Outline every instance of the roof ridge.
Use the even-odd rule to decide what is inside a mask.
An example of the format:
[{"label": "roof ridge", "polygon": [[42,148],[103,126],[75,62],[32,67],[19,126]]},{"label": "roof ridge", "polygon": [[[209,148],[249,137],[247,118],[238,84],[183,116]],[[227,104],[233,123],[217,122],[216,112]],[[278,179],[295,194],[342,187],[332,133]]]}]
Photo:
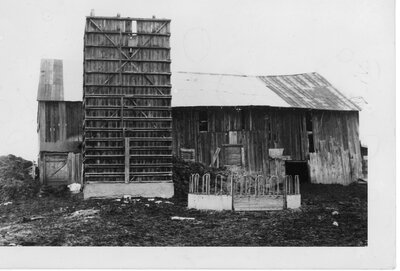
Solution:
[{"label": "roof ridge", "polygon": [[176,71],[175,73],[194,74],[213,75],[231,76],[246,77],[275,77],[290,76],[294,76],[308,74],[314,74],[321,75],[317,72],[310,72],[291,74],[287,74],[269,75],[254,75],[238,74],[220,73],[216,73],[200,72],[196,72],[180,71]]},{"label": "roof ridge", "polygon": [[214,73],[198,72],[191,72],[181,71],[177,71],[174,73],[179,73],[192,74],[196,74],[213,75],[217,75],[230,76],[247,77],[252,77],[254,76],[239,74],[234,74],[218,73]]}]

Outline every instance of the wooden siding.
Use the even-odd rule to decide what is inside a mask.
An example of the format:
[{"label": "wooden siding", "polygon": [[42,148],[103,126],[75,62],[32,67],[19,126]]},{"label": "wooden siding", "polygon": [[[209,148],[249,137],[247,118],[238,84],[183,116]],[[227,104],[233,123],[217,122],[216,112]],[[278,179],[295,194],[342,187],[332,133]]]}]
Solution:
[{"label": "wooden siding", "polygon": [[170,29],[170,21],[158,19],[138,19],[114,17],[87,17],[84,40],[84,94],[83,98],[84,116],[84,175],[86,181],[97,182],[109,181],[118,182],[143,181],[172,181],[171,116],[170,47],[169,43]]},{"label": "wooden siding", "polygon": [[46,59],[42,59],[41,62],[39,83],[38,90],[37,101],[61,101],[64,99],[63,80],[63,65],[62,60]]},{"label": "wooden siding", "polygon": [[343,112],[321,111],[317,111],[313,113],[313,129],[315,149],[315,153],[310,153],[310,158],[309,162],[311,182],[315,183],[330,183],[349,184],[362,176],[362,161],[359,138],[358,119],[358,112]]},{"label": "wooden siding", "polygon": [[[311,181],[315,183],[338,183],[347,184],[359,176],[361,171],[361,158],[358,134],[358,112],[340,112],[294,109],[283,109],[264,107],[245,107],[241,108],[227,107],[196,107],[194,108],[173,108],[173,151],[174,155],[180,156],[180,149],[195,149],[195,161],[209,165],[217,148],[229,143],[230,134],[232,142],[232,130],[236,133],[237,144],[242,145],[244,150],[244,168],[250,172],[259,172],[270,173],[275,170],[268,155],[268,149],[273,148],[284,148],[283,155],[292,160],[305,161],[309,160]],[[306,118],[307,113],[311,114],[313,122],[313,129],[315,152],[309,154],[309,145],[306,127]],[[208,131],[199,132],[199,115],[201,111],[206,111],[208,116]],[[224,151],[220,151],[220,165],[225,165]]]},{"label": "wooden siding", "polygon": [[38,106],[38,124],[39,146],[39,152],[73,152],[77,153],[80,152],[80,145],[82,141],[82,102],[50,101],[39,101]]},{"label": "wooden siding", "polygon": [[[214,108],[173,108],[173,149],[175,155],[179,155],[180,148],[195,149],[195,160],[208,165],[211,163],[212,156],[217,148],[225,144],[229,144],[229,138],[230,132],[235,131],[237,144],[242,145],[244,149],[245,168],[251,172],[268,172],[269,168],[268,148],[284,148],[284,155],[288,155],[295,160],[305,160],[308,153],[307,143],[307,135],[304,127],[305,123],[305,112],[291,109],[287,110],[283,110],[268,108],[251,107],[238,110],[232,107]],[[207,110],[208,118],[208,132],[200,132],[198,128],[198,120],[199,112],[203,110]],[[225,163],[224,151],[220,151],[221,165]]]}]

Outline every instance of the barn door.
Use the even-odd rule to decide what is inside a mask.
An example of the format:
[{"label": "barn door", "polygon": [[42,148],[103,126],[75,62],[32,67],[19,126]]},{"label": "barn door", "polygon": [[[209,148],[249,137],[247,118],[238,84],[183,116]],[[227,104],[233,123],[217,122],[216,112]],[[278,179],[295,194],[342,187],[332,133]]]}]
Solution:
[{"label": "barn door", "polygon": [[64,185],[68,184],[69,177],[68,162],[68,153],[62,154],[45,154],[44,161],[45,161],[44,165],[45,175],[44,173],[45,179],[45,184],[50,185]]}]

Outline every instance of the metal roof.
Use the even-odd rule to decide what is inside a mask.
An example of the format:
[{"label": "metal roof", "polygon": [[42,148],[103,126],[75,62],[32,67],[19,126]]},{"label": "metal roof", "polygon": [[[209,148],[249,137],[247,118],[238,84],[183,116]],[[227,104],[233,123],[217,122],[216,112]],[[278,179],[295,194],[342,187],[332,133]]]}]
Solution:
[{"label": "metal roof", "polygon": [[352,111],[358,111],[361,109],[330,84],[327,80],[317,73],[310,73],[291,75],[267,76],[255,76],[201,73],[175,72],[172,77],[172,107],[218,106],[269,106],[274,107],[297,108]]}]

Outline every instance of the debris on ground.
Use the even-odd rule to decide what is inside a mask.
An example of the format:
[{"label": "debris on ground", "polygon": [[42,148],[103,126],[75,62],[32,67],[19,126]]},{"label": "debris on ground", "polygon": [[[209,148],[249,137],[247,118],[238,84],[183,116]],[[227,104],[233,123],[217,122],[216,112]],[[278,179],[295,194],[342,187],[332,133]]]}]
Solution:
[{"label": "debris on ground", "polygon": [[334,221],[332,224],[337,227],[338,226],[339,226],[338,222]]},{"label": "debris on ground", "polygon": [[338,215],[339,215],[339,212],[337,211],[333,211],[332,214],[333,216]]},{"label": "debris on ground", "polygon": [[23,217],[22,220],[23,223],[30,222],[32,221],[44,219],[46,217],[40,216],[34,216],[32,217]]},{"label": "debris on ground", "polygon": [[67,186],[69,189],[71,193],[75,194],[80,192],[81,188],[81,184],[77,183],[73,183]]},{"label": "debris on ground", "polygon": [[174,216],[170,218],[172,219],[170,220],[195,220],[195,218],[191,217],[184,217]]},{"label": "debris on ground", "polygon": [[91,209],[87,209],[85,210],[80,210],[76,211],[69,216],[69,218],[84,217],[92,216],[99,213],[100,211],[101,210]]},{"label": "debris on ground", "polygon": [[122,197],[122,201],[125,203],[130,203],[132,199],[131,195],[125,195]]},{"label": "debris on ground", "polygon": [[0,206],[6,206],[12,204],[12,202],[4,202],[6,203],[1,203]]}]

